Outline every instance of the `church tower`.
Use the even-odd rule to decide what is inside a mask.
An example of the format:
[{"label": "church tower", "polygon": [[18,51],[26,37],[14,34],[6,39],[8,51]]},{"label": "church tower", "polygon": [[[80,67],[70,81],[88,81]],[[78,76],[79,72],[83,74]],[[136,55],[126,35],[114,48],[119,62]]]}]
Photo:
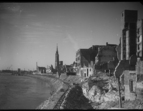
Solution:
[{"label": "church tower", "polygon": [[55,55],[55,68],[58,72],[59,62],[59,55],[58,50],[58,46],[57,44],[57,49]]}]

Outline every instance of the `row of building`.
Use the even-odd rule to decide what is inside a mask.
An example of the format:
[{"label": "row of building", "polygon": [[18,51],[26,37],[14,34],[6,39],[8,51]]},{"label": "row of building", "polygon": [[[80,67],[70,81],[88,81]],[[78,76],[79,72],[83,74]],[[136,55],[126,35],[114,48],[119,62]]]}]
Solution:
[{"label": "row of building", "polygon": [[56,50],[55,57],[55,66],[54,68],[51,64],[51,66],[46,68],[47,67],[42,67],[38,66],[38,64],[36,61],[36,69],[35,74],[39,73],[37,74],[47,73],[51,73],[56,74],[57,72],[60,73],[65,73],[67,69],[68,70],[71,70],[68,72],[74,72],[72,71],[75,63],[73,61],[73,64],[67,65],[63,65],[63,61],[61,61],[59,60],[59,56],[58,45]]},{"label": "row of building", "polygon": [[76,58],[77,70],[77,74],[81,76],[82,79],[83,77],[83,80],[89,77],[94,74],[96,70],[108,71],[106,70],[108,70],[107,66],[108,66],[110,61],[118,60],[117,59],[116,46],[118,45],[114,44],[110,44],[106,43],[106,45],[94,45],[88,49],[79,49],[76,53]]},{"label": "row of building", "polygon": [[120,79],[121,84],[125,87],[125,99],[128,100],[128,99],[133,100],[137,97],[138,98],[143,98],[143,19],[138,19],[138,11],[136,10],[124,10],[121,17],[122,19],[122,27],[120,40],[118,45],[114,44],[110,44],[106,43],[106,45],[94,45],[91,47],[87,49],[79,49],[76,53],[76,70],[78,75],[81,76],[82,80],[84,80],[97,73],[95,72],[99,70],[101,71],[105,71],[109,73],[107,74],[113,75],[113,73],[116,78]]},{"label": "row of building", "polygon": [[124,94],[125,92],[125,100],[135,100],[136,98],[141,99],[143,100],[143,19],[138,19],[138,14],[137,10],[124,10],[122,14],[122,33],[120,39],[120,43],[117,48],[118,50],[118,58],[120,61],[117,66],[115,70],[115,76],[120,79],[121,85],[123,85],[125,89]]}]

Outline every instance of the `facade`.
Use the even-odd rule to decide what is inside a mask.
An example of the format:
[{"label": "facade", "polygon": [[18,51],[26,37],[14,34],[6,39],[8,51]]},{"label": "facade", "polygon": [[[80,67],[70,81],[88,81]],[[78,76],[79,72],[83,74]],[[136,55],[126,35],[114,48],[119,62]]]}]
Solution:
[{"label": "facade", "polygon": [[46,73],[46,67],[39,67],[37,61],[36,64],[36,70],[38,74]]},{"label": "facade", "polygon": [[124,86],[124,94],[125,100],[135,100],[136,96],[136,88],[137,80],[136,67],[136,63],[137,59],[136,55],[132,55],[129,59],[130,60],[122,60],[120,61],[125,61],[127,62],[126,67],[125,65],[124,67],[125,63],[120,65],[121,68],[122,66],[122,72],[120,72],[121,76],[120,74],[120,81],[122,86]]},{"label": "facade", "polygon": [[97,56],[95,58],[95,65],[99,65],[99,69],[104,69],[102,68],[106,69],[107,68],[107,64],[109,61],[113,61],[113,60],[117,59],[117,53],[116,49],[117,45],[111,45],[105,44],[107,45],[103,47],[99,47]]},{"label": "facade", "polygon": [[93,75],[93,68],[89,66],[89,67],[84,66],[82,70],[82,75],[81,75],[83,80],[87,78],[88,78]]},{"label": "facade", "polygon": [[137,43],[137,51],[136,55],[139,57],[142,57],[143,55],[143,19],[141,19],[137,21],[137,41],[136,39]]},{"label": "facade", "polygon": [[108,73],[110,76],[114,74],[113,73],[115,69],[115,68],[117,65],[119,61],[117,58],[112,61],[109,61],[107,64],[107,69]]},{"label": "facade", "polygon": [[59,61],[59,65],[62,66],[63,66],[63,61]]},{"label": "facade", "polygon": [[[125,91],[125,100],[133,100],[138,99],[143,100],[143,59],[142,61],[139,57],[137,60],[137,62],[134,62],[136,61],[134,57],[134,59],[132,63],[132,65],[130,62],[129,68],[128,70],[124,70],[122,75],[121,76],[121,84],[124,85]],[[133,64],[136,64],[134,67]]]},{"label": "facade", "polygon": [[55,55],[55,70],[58,71],[59,65],[59,56],[58,49],[58,45],[57,48]]},{"label": "facade", "polygon": [[[123,25],[122,30],[122,36],[120,40],[120,43],[116,50],[117,50],[118,59],[120,60],[117,66],[116,66],[114,74],[118,79],[120,76],[121,85],[124,86],[125,91],[124,89],[125,100],[133,100],[138,99],[143,100],[143,49],[142,51],[143,45],[143,40],[142,36],[143,32],[143,21],[142,19],[137,21],[137,11],[135,10],[125,10],[122,14],[122,21]],[[121,48],[121,52],[120,50]]]},{"label": "facade", "polygon": [[129,60],[129,58],[131,55],[135,55],[136,53],[136,35],[137,19],[137,11],[135,10],[124,10],[122,14],[122,30],[121,45],[121,60]]},{"label": "facade", "polygon": [[83,65],[84,63],[87,67],[88,66],[89,54],[89,50],[87,49],[79,49],[76,54],[76,60],[78,70],[79,69],[84,66]]},{"label": "facade", "polygon": [[136,69],[137,78],[136,89],[137,99],[139,99],[143,100],[143,59],[142,58],[138,58],[137,60]]},{"label": "facade", "polygon": [[124,73],[124,80],[125,94],[125,100],[135,100],[136,96],[135,90],[136,86],[136,81],[137,83],[136,79],[137,80],[136,76],[137,78],[136,73],[136,71],[135,70],[131,71],[132,70],[128,71],[130,70],[125,70]]},{"label": "facade", "polygon": [[117,53],[117,57],[120,62],[121,58],[121,38],[120,36],[119,44],[116,48]]},{"label": "facade", "polygon": [[59,71],[62,72],[63,72],[63,61],[59,61]]},{"label": "facade", "polygon": [[81,68],[85,67],[89,67],[93,61],[93,65],[95,62],[95,56],[97,55],[98,51],[98,47],[104,47],[101,45],[94,45],[88,49],[79,49],[76,53],[76,60],[77,70],[77,74],[81,75],[79,74],[81,74],[81,70],[80,72]]},{"label": "facade", "polygon": [[37,71],[39,72],[37,73],[43,74],[41,73],[46,73],[46,68],[44,67],[38,67]]}]

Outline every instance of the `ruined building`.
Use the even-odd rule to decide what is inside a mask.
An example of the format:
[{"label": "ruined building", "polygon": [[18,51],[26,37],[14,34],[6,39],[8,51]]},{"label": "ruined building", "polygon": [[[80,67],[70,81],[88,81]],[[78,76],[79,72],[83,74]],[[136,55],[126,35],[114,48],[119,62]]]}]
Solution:
[{"label": "ruined building", "polygon": [[93,46],[87,49],[79,49],[76,53],[76,58],[77,70],[77,74],[81,75],[81,72],[80,72],[83,67],[88,69],[86,69],[87,71],[86,72],[87,74],[85,75],[88,75],[88,72],[91,72],[93,65],[95,62],[95,56],[97,55],[98,51],[98,47],[102,47],[105,45],[93,45]]},{"label": "ruined building", "polygon": [[121,45],[121,60],[129,60],[129,57],[132,55],[136,55],[136,35],[137,19],[137,11],[135,10],[124,10],[122,14],[122,30]]},{"label": "ruined building", "polygon": [[143,19],[139,19],[137,22],[137,39],[136,37],[137,45],[137,54],[136,52],[137,57],[142,57],[143,55]]},{"label": "ruined building", "polygon": [[37,61],[36,63],[36,70],[38,74],[46,73],[46,68],[44,67],[39,67]]},{"label": "ruined building", "polygon": [[143,45],[142,36],[143,28],[142,30],[143,24],[142,20],[138,20],[137,22],[137,11],[133,10],[125,10],[122,14],[122,24],[123,22],[122,36],[120,40],[120,43],[117,49],[118,53],[118,57],[120,60],[116,68],[114,73],[117,78],[120,78],[120,81],[122,85],[124,85],[125,90],[124,91],[125,100],[133,100],[138,99],[143,100],[143,58],[143,49],[142,51]]},{"label": "ruined building", "polygon": [[138,20],[137,25],[137,52],[136,52],[138,59],[137,57],[136,70],[137,78],[136,89],[137,99],[139,99],[143,100],[143,19],[139,19],[141,20]]}]

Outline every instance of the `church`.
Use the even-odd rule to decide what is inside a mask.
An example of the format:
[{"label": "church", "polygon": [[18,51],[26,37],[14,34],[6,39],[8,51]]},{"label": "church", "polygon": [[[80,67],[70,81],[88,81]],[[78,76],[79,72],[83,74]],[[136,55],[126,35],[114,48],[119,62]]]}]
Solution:
[{"label": "church", "polygon": [[59,69],[59,56],[58,49],[58,45],[57,48],[55,55],[55,70],[58,71]]}]

